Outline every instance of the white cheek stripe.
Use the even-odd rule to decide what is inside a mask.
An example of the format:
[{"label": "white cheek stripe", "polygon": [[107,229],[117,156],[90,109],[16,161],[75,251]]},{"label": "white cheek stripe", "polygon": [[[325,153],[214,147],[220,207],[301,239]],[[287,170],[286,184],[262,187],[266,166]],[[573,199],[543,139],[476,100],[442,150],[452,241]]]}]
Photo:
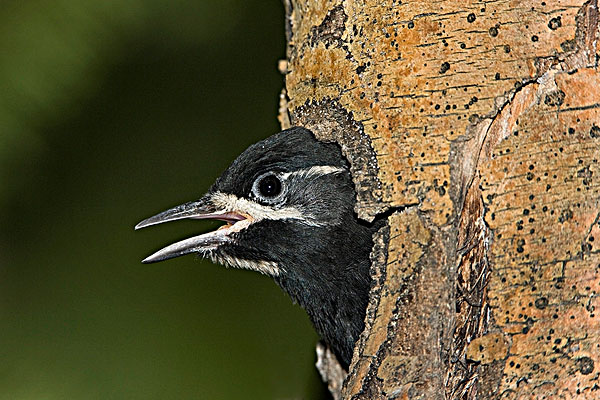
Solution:
[{"label": "white cheek stripe", "polygon": [[220,192],[217,192],[212,195],[211,199],[214,204],[222,209],[220,212],[239,212],[250,215],[255,221],[266,219],[275,220],[294,219],[298,219],[308,223],[304,215],[296,207],[285,207],[278,209],[257,203],[248,199],[240,198],[232,194],[228,194]]},{"label": "white cheek stripe", "polygon": [[[296,219],[307,225],[314,226],[323,226],[322,222],[305,214],[298,208],[291,206],[279,208],[260,204],[254,201],[238,197],[232,194],[220,192],[216,192],[211,197],[213,204],[220,208],[220,212],[238,212],[246,214],[250,216],[256,221],[267,219],[272,220]],[[324,165],[322,166],[313,166],[308,168],[286,173],[279,175],[286,180],[292,177],[306,179],[331,174],[335,174],[345,172],[346,168]]]}]

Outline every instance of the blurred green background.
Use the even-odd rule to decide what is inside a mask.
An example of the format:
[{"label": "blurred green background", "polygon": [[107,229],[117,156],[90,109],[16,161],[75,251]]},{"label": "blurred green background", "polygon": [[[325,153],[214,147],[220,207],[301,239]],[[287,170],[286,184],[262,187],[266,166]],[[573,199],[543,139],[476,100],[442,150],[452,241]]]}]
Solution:
[{"label": "blurred green background", "polygon": [[212,228],[209,222],[177,222],[134,233],[134,224],[173,205],[198,198],[221,172],[248,145],[277,131],[277,101],[283,80],[276,68],[277,60],[284,57],[284,13],[279,1],[249,0],[3,0],[0,15],[0,399],[318,399],[326,396],[313,365],[316,336],[304,312],[292,303],[269,278],[251,272],[227,269],[189,256],[158,264],[142,265],[140,260],[164,245]]}]

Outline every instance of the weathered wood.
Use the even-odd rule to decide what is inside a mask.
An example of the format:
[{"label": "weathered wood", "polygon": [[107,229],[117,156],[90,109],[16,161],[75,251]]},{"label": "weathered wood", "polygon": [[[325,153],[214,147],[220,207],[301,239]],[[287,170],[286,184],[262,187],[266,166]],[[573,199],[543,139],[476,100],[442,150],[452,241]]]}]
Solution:
[{"label": "weathered wood", "polygon": [[350,163],[358,194],[357,213],[363,219],[387,218],[388,226],[379,233],[373,256],[373,289],[365,326],[340,397],[348,399],[425,398],[429,399],[548,398],[600,398],[600,318],[597,313],[600,273],[600,76],[598,69],[598,0],[504,1],[487,2],[346,0],[330,1],[286,0],[288,59],[280,65],[286,84],[279,117],[282,124],[303,125],[313,130],[321,139],[339,142]]}]

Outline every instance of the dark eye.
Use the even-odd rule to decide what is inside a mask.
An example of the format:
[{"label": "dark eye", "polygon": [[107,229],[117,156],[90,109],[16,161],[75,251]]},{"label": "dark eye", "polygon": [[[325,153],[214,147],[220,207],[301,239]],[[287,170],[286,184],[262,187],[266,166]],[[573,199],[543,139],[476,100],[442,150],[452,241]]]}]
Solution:
[{"label": "dark eye", "polygon": [[286,174],[275,172],[267,172],[257,177],[253,184],[251,191],[251,197],[260,202],[271,205],[279,204],[285,201],[285,196],[287,192],[286,181]]},{"label": "dark eye", "polygon": [[278,196],[281,192],[282,186],[281,182],[277,176],[273,175],[268,175],[261,178],[258,182],[257,188],[260,194],[265,197],[274,197]]}]

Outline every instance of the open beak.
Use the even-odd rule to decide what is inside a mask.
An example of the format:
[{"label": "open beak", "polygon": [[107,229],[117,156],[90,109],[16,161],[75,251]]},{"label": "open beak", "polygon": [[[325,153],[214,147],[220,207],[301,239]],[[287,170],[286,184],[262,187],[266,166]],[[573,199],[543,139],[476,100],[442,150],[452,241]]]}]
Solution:
[{"label": "open beak", "polygon": [[231,233],[239,231],[251,223],[250,217],[234,212],[216,210],[213,204],[205,197],[200,200],[186,203],[167,210],[142,221],[135,226],[136,230],[149,226],[171,221],[183,219],[208,219],[225,221],[227,224],[216,230],[180,241],[170,245],[156,252],[143,260],[142,263],[152,263],[192,253],[201,253],[216,249],[220,245],[227,243],[231,241]]}]

